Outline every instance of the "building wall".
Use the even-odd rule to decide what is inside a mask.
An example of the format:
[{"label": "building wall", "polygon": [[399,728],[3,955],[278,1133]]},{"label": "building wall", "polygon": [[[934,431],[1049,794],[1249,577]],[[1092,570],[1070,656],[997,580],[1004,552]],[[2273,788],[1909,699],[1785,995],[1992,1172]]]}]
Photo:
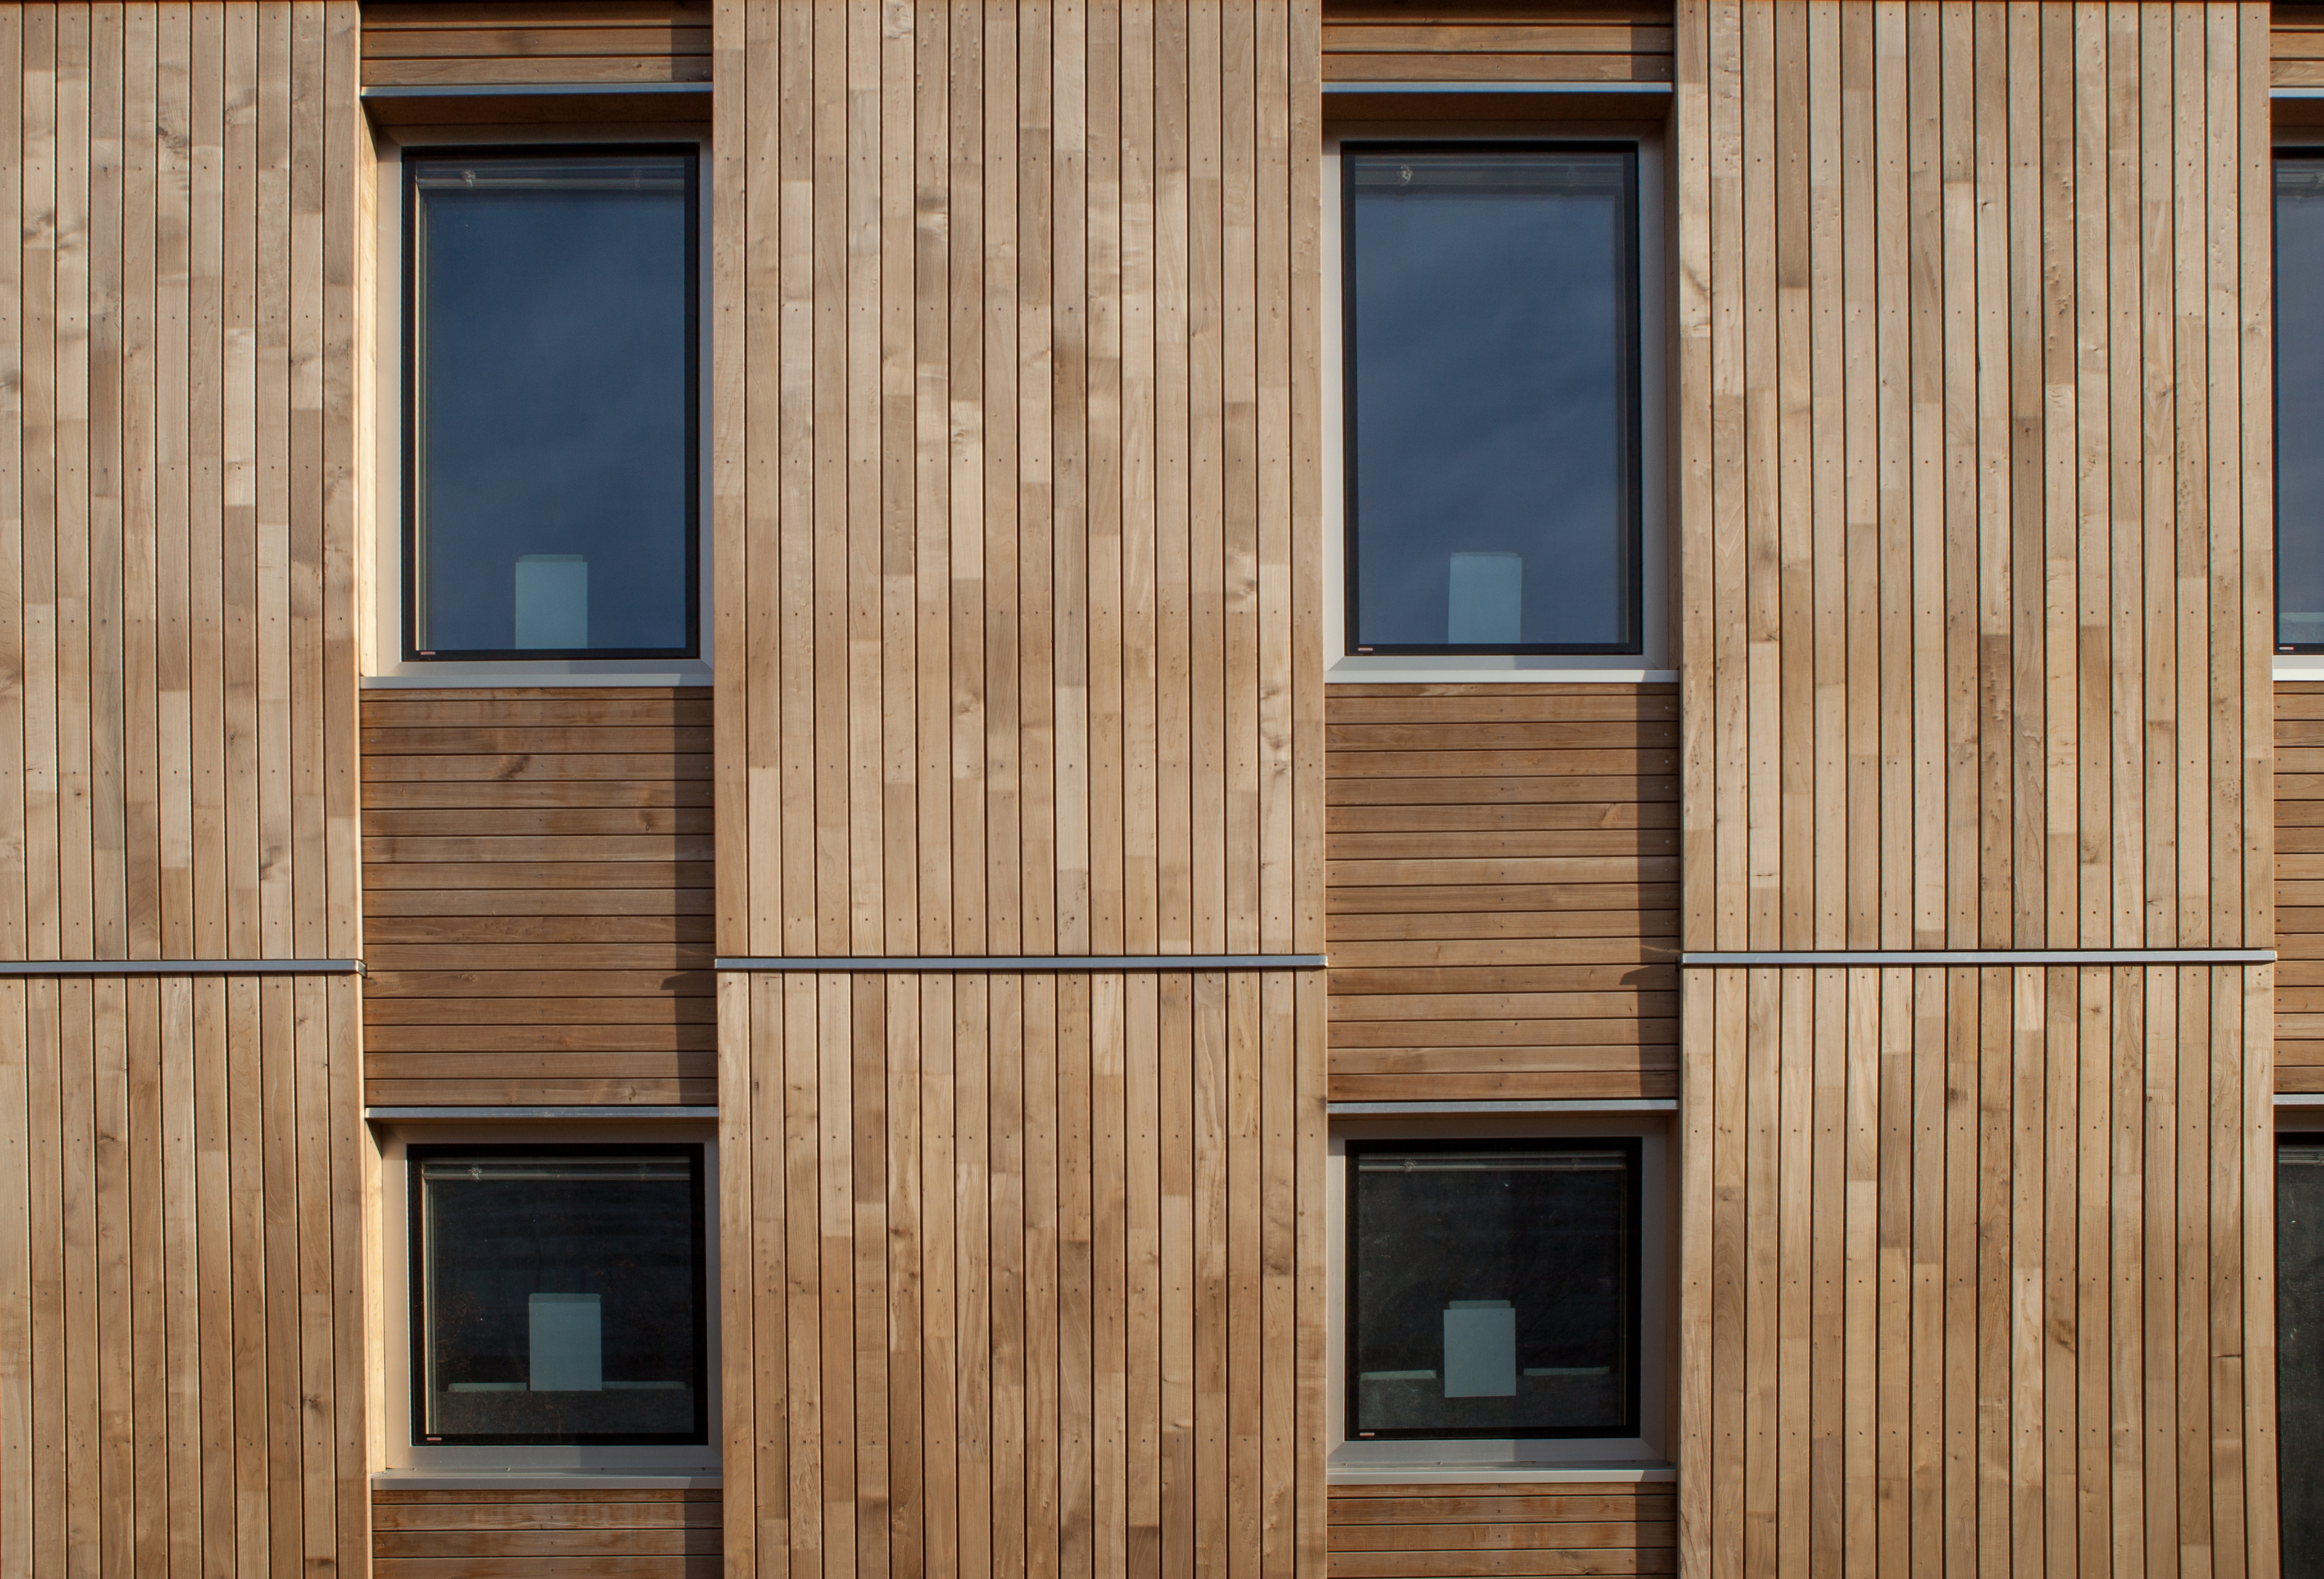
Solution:
[{"label": "building wall", "polygon": [[[1685,948],[1689,951],[2273,947],[2270,496],[2268,13],[2262,5],[1762,7],[1686,0],[1675,29]],[[1815,1565],[2273,1568],[2271,965],[2133,958],[2116,967],[1683,968],[1681,1562],[1683,1572],[1801,1572]]]}]

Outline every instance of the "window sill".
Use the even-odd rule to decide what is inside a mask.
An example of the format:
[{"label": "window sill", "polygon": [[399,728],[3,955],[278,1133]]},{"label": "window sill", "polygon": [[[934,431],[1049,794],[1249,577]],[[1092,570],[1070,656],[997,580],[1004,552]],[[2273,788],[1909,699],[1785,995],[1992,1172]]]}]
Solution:
[{"label": "window sill", "polygon": [[363,675],[360,685],[366,689],[409,689],[698,687],[713,684],[712,665],[698,660],[600,660],[462,661],[399,664],[384,673]]},{"label": "window sill", "polygon": [[1388,655],[1348,655],[1326,661],[1325,679],[1330,684],[1449,684],[1544,683],[1671,684],[1679,679],[1676,669],[1650,668],[1636,656],[1604,657],[1536,655],[1471,656]]},{"label": "window sill", "polygon": [[724,1482],[719,1470],[656,1472],[648,1470],[513,1468],[506,1470],[466,1470],[450,1471],[407,1468],[374,1472],[370,1478],[373,1491],[571,1490],[608,1489],[684,1490],[720,1488]]}]

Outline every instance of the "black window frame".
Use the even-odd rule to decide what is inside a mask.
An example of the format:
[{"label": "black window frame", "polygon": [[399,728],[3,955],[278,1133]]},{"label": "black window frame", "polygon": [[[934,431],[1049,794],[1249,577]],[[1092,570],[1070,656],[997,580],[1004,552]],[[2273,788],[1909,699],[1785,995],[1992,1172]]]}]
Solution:
[{"label": "black window frame", "polygon": [[[702,483],[703,456],[701,191],[702,153],[699,139],[605,143],[503,143],[406,147],[401,155],[402,261],[401,653],[405,663],[662,660],[699,660],[702,651]],[[520,161],[627,156],[682,157],[686,163],[686,642],[681,648],[488,649],[418,649],[416,641],[419,609],[419,528],[420,263],[417,185],[420,166],[439,162]]]},{"label": "black window frame", "polygon": [[[1370,1136],[1344,1141],[1343,1225],[1346,1260],[1342,1291],[1343,1439],[1350,1443],[1473,1440],[1627,1440],[1643,1434],[1643,1303],[1645,1288],[1644,1136],[1520,1137],[1484,1136],[1409,1138]],[[1373,1428],[1359,1432],[1359,1366],[1361,1273],[1359,1158],[1366,1152],[1600,1152],[1622,1150],[1628,1159],[1628,1207],[1631,1236],[1625,1339],[1628,1358],[1621,1426],[1616,1430],[1589,1427]]]},{"label": "black window frame", "polygon": [[[1643,141],[1637,136],[1579,138],[1351,138],[1340,142],[1341,356],[1344,656],[1643,656],[1645,652],[1644,435],[1643,386],[1645,380],[1641,268],[1644,243],[1639,193]],[[1355,157],[1457,152],[1471,153],[1616,153],[1624,156],[1625,259],[1619,272],[1628,353],[1618,361],[1627,419],[1617,427],[1625,446],[1623,527],[1627,551],[1621,555],[1628,583],[1624,618],[1628,638],[1617,642],[1399,643],[1360,642],[1360,553],[1358,424]]]},{"label": "black window frame", "polygon": [[[581,1446],[710,1446],[710,1389],[713,1380],[709,1344],[708,1267],[712,1228],[707,1216],[706,1145],[696,1140],[660,1143],[504,1142],[414,1143],[404,1148],[408,1223],[406,1307],[410,1352],[410,1443],[416,1447],[577,1445]],[[488,1434],[427,1432],[429,1381],[427,1360],[427,1276],[421,1166],[427,1162],[462,1159],[665,1157],[682,1152],[690,1159],[692,1218],[696,1234],[693,1261],[696,1420],[691,1431],[681,1433],[595,1433]]]}]

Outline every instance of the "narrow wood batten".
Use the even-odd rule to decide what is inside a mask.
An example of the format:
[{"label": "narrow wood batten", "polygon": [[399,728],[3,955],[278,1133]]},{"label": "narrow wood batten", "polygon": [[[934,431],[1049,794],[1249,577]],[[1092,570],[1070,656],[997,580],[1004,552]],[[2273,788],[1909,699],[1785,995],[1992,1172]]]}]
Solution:
[{"label": "narrow wood batten", "polygon": [[[258,6],[28,4],[0,6],[0,957],[14,962],[349,960],[361,955],[355,829],[355,545],[358,111],[355,6],[310,2]],[[0,1574],[358,1572],[368,1556],[359,981],[351,974],[97,975],[0,980]]]},{"label": "narrow wood batten", "polygon": [[[2266,5],[1815,6],[1681,0],[1674,39],[1684,946],[1690,951],[2273,948],[2276,876],[2271,607],[2269,13]],[[2274,1571],[2271,1101],[2275,967],[2155,964],[2113,968],[1683,969],[1680,1568],[1692,1574],[1954,1566]]]}]

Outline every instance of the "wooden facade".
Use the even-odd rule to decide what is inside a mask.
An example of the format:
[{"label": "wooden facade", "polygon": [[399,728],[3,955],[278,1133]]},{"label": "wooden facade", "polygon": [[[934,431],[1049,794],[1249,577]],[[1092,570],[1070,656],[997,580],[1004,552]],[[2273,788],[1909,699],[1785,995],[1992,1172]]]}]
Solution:
[{"label": "wooden facade", "polygon": [[[375,1573],[388,1579],[1244,1573],[1393,1576],[2274,1570],[2273,1098],[2324,1087],[2324,682],[2272,679],[2269,92],[2324,81],[2324,30],[2255,4],[1432,0],[255,0],[226,4],[0,4],[0,1574]],[[1334,115],[1458,118],[1465,90],[1499,123],[1660,122],[1668,169],[1671,508],[1676,679],[1325,685],[1324,137]],[[712,687],[361,688],[373,402],[371,123],[597,125],[706,114]],[[1325,1146],[1331,1103],[1674,1103],[1675,1478],[1333,1483],[1326,1447]],[[723,1486],[377,1483],[385,1309],[366,1110],[717,1109]]]}]

